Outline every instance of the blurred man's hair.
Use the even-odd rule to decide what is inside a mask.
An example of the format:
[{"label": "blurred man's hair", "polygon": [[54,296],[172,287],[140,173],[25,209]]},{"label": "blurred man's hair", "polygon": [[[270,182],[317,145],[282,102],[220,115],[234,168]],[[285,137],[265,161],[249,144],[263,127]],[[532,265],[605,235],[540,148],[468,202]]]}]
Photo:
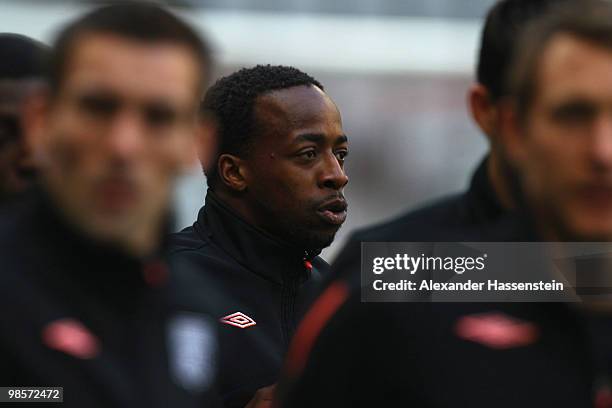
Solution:
[{"label": "blurred man's hair", "polygon": [[513,62],[510,72],[508,84],[520,121],[524,121],[531,106],[535,94],[538,72],[542,57],[554,36],[565,34],[587,42],[593,45],[608,49],[612,54],[612,3],[605,0],[584,0],[575,2],[569,2],[548,15],[532,23],[519,39],[516,57]]},{"label": "blurred man's hair", "polygon": [[69,64],[72,49],[79,38],[87,34],[111,34],[147,43],[165,42],[185,46],[191,50],[200,67],[202,93],[210,75],[211,55],[210,48],[189,25],[170,12],[157,5],[138,1],[136,2],[120,3],[102,7],[92,11],[74,21],[64,28],[58,36],[53,48],[49,70],[49,82],[52,91],[57,91],[65,78],[66,69]]},{"label": "blurred man's hair", "polygon": [[514,45],[521,32],[529,22],[541,16],[551,8],[566,0],[501,0],[488,12],[482,33],[476,73],[477,81],[487,88],[493,101],[497,101],[506,95],[505,83],[511,63]]},{"label": "blurred man's hair", "polygon": [[257,124],[254,112],[254,106],[257,98],[273,91],[277,90],[306,85],[312,85],[324,90],[323,86],[314,78],[296,68],[284,66],[259,65],[251,68],[245,68],[218,80],[207,92],[204,100],[203,109],[206,114],[210,114],[216,119],[218,128],[218,148],[210,167],[204,170],[208,179],[208,184],[213,190],[218,181],[217,167],[218,157],[223,154],[230,154],[240,157],[246,157],[252,144],[257,128]]},{"label": "blurred man's hair", "polygon": [[45,77],[45,69],[50,49],[44,44],[28,37],[19,34],[9,33],[0,33],[0,80],[18,80],[41,79]]}]

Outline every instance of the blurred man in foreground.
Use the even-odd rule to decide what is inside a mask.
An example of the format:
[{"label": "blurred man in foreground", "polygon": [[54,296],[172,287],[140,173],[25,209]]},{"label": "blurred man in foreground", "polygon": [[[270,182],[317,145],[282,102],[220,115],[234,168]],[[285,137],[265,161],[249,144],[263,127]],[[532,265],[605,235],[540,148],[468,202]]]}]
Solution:
[{"label": "blurred man in foreground", "polygon": [[[360,303],[360,292],[350,294],[343,282],[336,282],[324,293],[298,330],[287,361],[287,378],[282,387],[281,406],[294,407],[414,406],[465,407],[612,407],[612,317],[609,300],[604,313],[560,303],[398,303],[386,304]],[[608,184],[612,178],[612,81],[612,6],[607,1],[577,1],[549,14],[526,32],[511,68],[510,93],[515,109],[503,112],[505,145],[518,171],[522,193],[516,203],[528,214],[525,235],[508,237],[506,230],[492,231],[489,241],[521,240],[609,240],[612,235],[612,209],[608,195]],[[338,311],[326,322],[331,310]]]},{"label": "blurred man in foreground", "polygon": [[330,245],[346,216],[347,207],[342,191],[348,180],[343,167],[349,143],[343,131],[339,110],[318,81],[295,68],[280,66],[257,66],[241,70],[218,81],[206,94],[204,108],[217,119],[219,148],[212,166],[205,170],[210,188],[195,224],[172,237],[172,261],[187,268],[197,268],[214,295],[209,298],[214,316],[219,317],[221,349],[220,386],[226,407],[243,407],[253,398],[248,406],[269,406],[272,388],[257,389],[275,384],[285,351],[305,305],[310,289],[327,265],[318,255],[322,249]]},{"label": "blurred man in foreground", "polygon": [[525,26],[531,21],[543,15],[552,7],[568,0],[501,0],[489,11],[482,33],[476,72],[476,81],[468,91],[468,101],[472,117],[489,142],[489,151],[473,175],[468,190],[436,201],[424,207],[378,225],[360,230],[353,234],[334,262],[333,269],[348,272],[358,269],[361,258],[361,242],[375,242],[450,241],[481,240],[486,234],[488,226],[498,223],[515,207],[514,190],[515,181],[513,172],[507,161],[507,154],[500,134],[501,126],[500,111],[507,96],[505,83],[512,60],[513,46]]},{"label": "blurred man in foreground", "polygon": [[[168,289],[173,278],[160,255],[170,222],[170,198],[174,179],[191,163],[194,138],[199,129],[198,110],[208,71],[208,49],[191,29],[173,15],[156,6],[137,3],[100,8],[75,21],[61,32],[52,52],[48,92],[30,105],[25,123],[41,167],[39,188],[0,220],[0,310],[0,385],[5,386],[62,386],[65,407],[200,407],[205,405],[214,377],[214,327],[198,309],[185,304]],[[172,288],[189,292],[192,288]]]},{"label": "blurred man in foreground", "polygon": [[[535,229],[541,239],[552,241],[612,241],[612,105],[612,50],[610,33],[607,26],[600,22],[599,32],[578,18],[574,21],[569,21],[565,27],[542,34],[534,31],[534,36],[544,37],[542,43],[531,42],[520,56],[511,83],[512,92],[516,96],[514,113],[508,120],[505,141],[513,163],[520,173],[526,203]],[[606,7],[602,6],[602,19],[609,17]]]},{"label": "blurred man in foreground", "polygon": [[1,33],[0,38],[0,203],[25,191],[31,182],[34,174],[32,159],[22,133],[22,113],[23,105],[29,96],[38,91],[44,86],[44,73],[49,51],[46,45],[21,35],[6,33]]}]

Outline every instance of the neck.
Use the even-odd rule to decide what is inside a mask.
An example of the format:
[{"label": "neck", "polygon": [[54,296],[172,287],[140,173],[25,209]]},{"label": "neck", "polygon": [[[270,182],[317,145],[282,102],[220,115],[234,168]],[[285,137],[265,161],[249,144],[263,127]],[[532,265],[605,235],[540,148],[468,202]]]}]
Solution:
[{"label": "neck", "polygon": [[143,211],[122,221],[116,220],[109,220],[103,225],[101,221],[91,222],[92,214],[79,207],[71,206],[71,201],[54,191],[51,187],[47,186],[47,192],[56,210],[63,220],[77,233],[103,247],[112,247],[131,257],[140,258],[148,257],[156,252],[161,244],[167,220],[168,211],[166,206]]},{"label": "neck", "polygon": [[[271,239],[278,242],[287,244],[293,248],[300,248],[300,246],[293,243],[273,228],[270,228],[270,224],[263,221],[266,220],[265,212],[263,209],[258,211],[257,207],[250,203],[241,196],[237,195],[233,192],[219,189],[220,190],[214,190],[213,193],[217,200],[230,209],[240,218],[252,227],[267,235]],[[273,219],[273,217],[267,217],[267,219]]]},{"label": "neck", "polygon": [[515,209],[516,205],[511,192],[511,188],[509,180],[508,169],[504,166],[504,162],[500,159],[499,154],[497,154],[492,151],[489,157],[487,168],[487,172],[494,191],[500,203],[504,209],[509,210]]},{"label": "neck", "polygon": [[154,253],[160,247],[160,238],[163,233],[163,219],[161,219],[156,222],[152,222],[145,227],[141,228],[135,233],[125,238],[125,242],[126,252],[135,257],[142,258],[146,257]]},{"label": "neck", "polygon": [[222,189],[218,189],[213,192],[218,199],[220,201],[224,204],[230,208],[236,213],[245,221],[249,224],[258,228],[262,228],[257,221],[255,213],[251,207],[242,197],[236,194],[226,190]]}]

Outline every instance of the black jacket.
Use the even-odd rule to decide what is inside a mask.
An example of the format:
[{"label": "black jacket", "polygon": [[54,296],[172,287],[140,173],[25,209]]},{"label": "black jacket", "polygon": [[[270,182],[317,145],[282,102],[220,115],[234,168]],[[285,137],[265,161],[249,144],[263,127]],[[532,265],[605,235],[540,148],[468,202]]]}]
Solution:
[{"label": "black jacket", "polygon": [[[288,356],[284,376],[279,385],[277,408],[319,407],[497,407],[612,407],[612,315],[600,315],[561,303],[362,303],[360,293],[359,253],[347,247],[330,283],[307,314],[296,334],[296,339]],[[536,238],[528,220],[521,214],[505,214],[495,199],[482,164],[473,178],[469,191],[386,224],[355,234],[355,241],[440,241],[532,241]],[[327,312],[322,319],[317,319],[317,311]]]},{"label": "black jacket", "polygon": [[471,407],[526,407],[608,408],[612,405],[594,405],[596,399],[610,400],[609,395],[612,354],[612,316],[583,316],[562,303],[510,303],[361,303],[358,291],[349,298],[345,300],[318,335],[301,370],[293,370],[281,383],[278,390],[283,402],[276,407],[289,408],[420,407]]},{"label": "black jacket", "polygon": [[[201,295],[208,296],[211,314],[219,320],[220,352],[219,385],[226,407],[244,407],[259,388],[276,383],[281,363],[300,316],[321,273],[328,265],[320,258],[282,243],[246,222],[217,198],[213,192],[208,191],[206,202],[193,226],[173,235],[171,242],[171,261],[178,268],[196,268],[200,273],[200,278],[210,289]],[[312,270],[306,266],[305,260],[312,265]]]},{"label": "black jacket", "polygon": [[114,248],[93,242],[68,225],[44,193],[38,191],[2,211],[0,225],[0,386],[64,386],[64,407],[192,407],[213,406],[212,395],[215,367],[215,328],[210,318],[200,313],[197,305],[182,304],[181,295],[169,289],[173,277],[162,258],[154,256],[147,260],[133,258]]}]

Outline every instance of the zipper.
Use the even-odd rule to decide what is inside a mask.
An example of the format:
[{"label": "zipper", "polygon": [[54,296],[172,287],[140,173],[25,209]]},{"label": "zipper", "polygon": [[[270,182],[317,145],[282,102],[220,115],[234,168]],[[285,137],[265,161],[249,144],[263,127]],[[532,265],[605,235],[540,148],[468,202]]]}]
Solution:
[{"label": "zipper", "polygon": [[295,313],[298,290],[304,271],[306,276],[310,276],[313,267],[311,262],[307,259],[308,253],[305,252],[303,260],[303,266],[304,270],[296,274],[290,274],[287,279],[283,281],[281,292],[281,324],[283,343],[287,349],[294,333],[297,325]]}]

